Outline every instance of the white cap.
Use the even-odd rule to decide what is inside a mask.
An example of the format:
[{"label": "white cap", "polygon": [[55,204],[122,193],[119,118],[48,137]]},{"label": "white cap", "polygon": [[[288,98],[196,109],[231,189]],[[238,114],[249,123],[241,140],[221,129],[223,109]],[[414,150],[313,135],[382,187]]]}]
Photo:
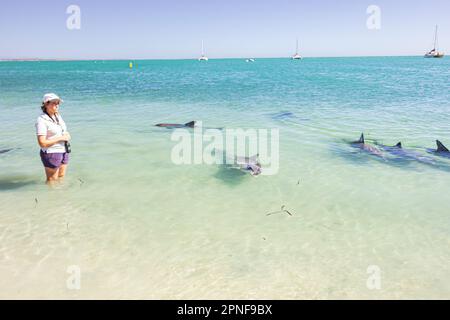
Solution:
[{"label": "white cap", "polygon": [[62,102],[64,101],[55,94],[53,93],[48,93],[44,95],[43,99],[43,103],[48,103],[46,102],[54,100],[58,100]]}]

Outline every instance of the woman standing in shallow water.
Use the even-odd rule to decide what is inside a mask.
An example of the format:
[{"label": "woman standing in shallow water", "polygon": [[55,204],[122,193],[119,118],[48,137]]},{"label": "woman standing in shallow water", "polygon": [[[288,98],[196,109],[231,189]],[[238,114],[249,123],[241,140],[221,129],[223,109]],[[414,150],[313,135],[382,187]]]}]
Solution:
[{"label": "woman standing in shallow water", "polygon": [[41,159],[44,166],[48,185],[64,177],[66,172],[69,160],[70,146],[69,141],[71,138],[69,134],[65,123],[58,112],[59,106],[62,101],[56,94],[50,93],[44,95],[41,108],[43,112],[38,118],[36,122],[36,132],[39,145],[41,147],[40,154]]}]

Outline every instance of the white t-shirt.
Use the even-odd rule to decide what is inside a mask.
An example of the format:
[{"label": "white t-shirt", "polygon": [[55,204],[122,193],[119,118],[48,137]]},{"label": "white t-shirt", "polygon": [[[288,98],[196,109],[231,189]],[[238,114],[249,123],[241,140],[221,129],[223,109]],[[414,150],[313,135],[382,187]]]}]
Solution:
[{"label": "white t-shirt", "polygon": [[[58,137],[62,137],[64,132],[67,132],[67,128],[65,123],[60,115],[58,115],[58,122],[55,117],[51,118],[47,114],[43,113],[38,117],[35,125],[36,127],[36,132],[37,136],[46,136],[47,139],[50,139]],[[59,142],[48,148],[41,148],[42,151],[48,153],[65,153],[66,151],[65,147],[64,142]]]}]

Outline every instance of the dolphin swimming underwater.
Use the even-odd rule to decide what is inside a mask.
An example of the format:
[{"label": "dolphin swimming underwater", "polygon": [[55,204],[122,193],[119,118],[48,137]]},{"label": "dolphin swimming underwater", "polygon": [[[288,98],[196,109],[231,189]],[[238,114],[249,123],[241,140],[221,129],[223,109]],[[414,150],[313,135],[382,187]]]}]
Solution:
[{"label": "dolphin swimming underwater", "polygon": [[261,165],[258,158],[258,154],[250,157],[235,157],[236,161],[235,162],[241,170],[250,172],[253,176],[257,176],[257,175],[261,174]]},{"label": "dolphin swimming underwater", "polygon": [[232,156],[226,154],[226,152],[215,149],[214,152],[216,159],[217,160],[224,165],[229,168],[238,169],[244,172],[247,172],[254,176],[261,174],[262,170],[261,165],[259,159],[259,154],[248,157],[242,156],[236,156],[230,157]]},{"label": "dolphin swimming underwater", "polygon": [[11,147],[10,149],[6,149],[0,150],[0,154],[6,153],[12,151],[13,150]]},{"label": "dolphin swimming underwater", "polygon": [[191,121],[189,122],[184,124],[180,124],[164,123],[157,124],[154,126],[160,127],[164,127],[168,129],[183,128],[194,128],[196,123],[196,121]]},{"label": "dolphin swimming underwater", "polygon": [[267,115],[270,116],[272,120],[282,122],[296,122],[305,121],[309,120],[309,119],[302,117],[297,116],[297,115],[292,112],[288,111],[280,111],[282,112],[278,112],[269,114]]},{"label": "dolphin swimming underwater", "polygon": [[359,140],[357,141],[352,142],[351,145],[353,147],[358,148],[372,155],[379,157],[384,158],[383,154],[382,153],[379,149],[374,146],[365,143],[364,134],[362,133]]},{"label": "dolphin swimming underwater", "polygon": [[294,113],[293,113],[289,111],[282,111],[284,112],[280,112],[272,114],[271,113],[271,118],[274,120],[283,120],[293,118],[295,117]]},{"label": "dolphin swimming underwater", "polygon": [[408,159],[420,162],[425,164],[434,165],[436,164],[434,160],[433,159],[422,154],[418,152],[410,150],[405,150],[403,147],[401,142],[399,142],[394,146],[379,145],[381,148],[389,153],[394,156],[406,159]]}]

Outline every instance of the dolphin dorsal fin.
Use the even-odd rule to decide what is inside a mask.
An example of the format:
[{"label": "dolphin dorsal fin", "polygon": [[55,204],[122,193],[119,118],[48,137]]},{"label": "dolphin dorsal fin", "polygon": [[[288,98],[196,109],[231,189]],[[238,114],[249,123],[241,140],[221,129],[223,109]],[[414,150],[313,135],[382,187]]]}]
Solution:
[{"label": "dolphin dorsal fin", "polygon": [[402,148],[402,144],[403,143],[399,142],[395,145],[395,147],[400,148]]},{"label": "dolphin dorsal fin", "polygon": [[357,141],[360,143],[365,143],[364,134],[362,133],[359,140]]},{"label": "dolphin dorsal fin", "polygon": [[194,127],[195,125],[195,121],[192,121],[187,123],[184,125],[187,127]]},{"label": "dolphin dorsal fin", "polygon": [[248,158],[249,163],[254,163],[258,162],[258,160],[259,154],[254,155],[249,157]]},{"label": "dolphin dorsal fin", "polygon": [[436,140],[437,148],[437,152],[450,152],[439,140]]}]

